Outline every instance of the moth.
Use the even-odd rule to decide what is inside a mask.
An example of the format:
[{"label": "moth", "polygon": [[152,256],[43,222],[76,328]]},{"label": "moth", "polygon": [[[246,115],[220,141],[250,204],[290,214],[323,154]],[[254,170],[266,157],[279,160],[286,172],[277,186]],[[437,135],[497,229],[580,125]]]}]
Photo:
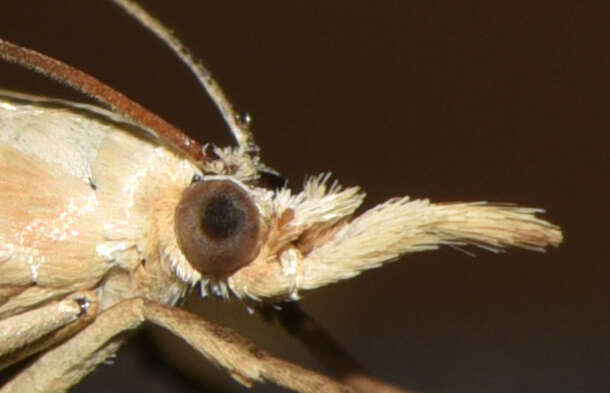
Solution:
[{"label": "moth", "polygon": [[400,196],[356,215],[365,195],[358,187],[342,187],[324,174],[307,179],[301,191],[294,191],[285,184],[277,172],[263,163],[247,121],[239,116],[204,66],[194,60],[167,28],[130,0],[113,0],[164,41],[188,65],[219,108],[235,140],[235,147],[203,145],[149,111],[87,74],[33,51],[0,39],[0,57],[48,75],[100,101],[106,108],[6,92],[0,98],[0,369],[35,355],[30,365],[2,388],[1,392],[66,392],[118,349],[131,332],[146,321],[160,326],[179,336],[242,384],[268,381],[298,392],[368,391],[400,391],[364,376],[369,385],[336,381],[277,358],[228,329],[210,323],[177,307],[190,290],[200,290],[202,295],[238,299],[250,307],[296,302],[306,291],[349,278],[406,254],[449,246],[472,245],[493,250],[515,247],[537,250],[561,244],[561,229],[536,216],[540,209],[481,202],[436,204]]}]

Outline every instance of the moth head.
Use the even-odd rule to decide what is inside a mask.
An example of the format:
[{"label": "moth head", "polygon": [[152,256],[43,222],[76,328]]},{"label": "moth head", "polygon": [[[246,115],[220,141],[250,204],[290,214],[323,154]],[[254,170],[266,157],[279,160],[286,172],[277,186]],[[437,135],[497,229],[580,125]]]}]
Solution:
[{"label": "moth head", "polygon": [[256,156],[248,157],[231,150],[218,150],[219,159],[205,170],[203,178],[187,187],[176,210],[175,221],[178,244],[188,261],[201,275],[202,289],[226,297],[232,294],[242,299],[257,302],[275,302],[298,298],[302,292],[355,276],[363,271],[397,259],[403,254],[434,249],[442,245],[461,246],[470,244],[494,251],[513,246],[537,250],[561,243],[561,232],[557,227],[535,216],[541,210],[510,205],[494,205],[483,202],[434,204],[426,200],[411,200],[407,197],[390,199],[356,216],[356,211],[363,201],[364,193],[357,187],[342,187],[335,181],[330,183],[328,174],[307,178],[301,191],[294,192],[272,171],[260,164]]},{"label": "moth head", "polygon": [[[335,184],[328,186],[328,175],[309,178],[300,192],[294,193],[276,172],[260,163],[258,155],[248,155],[237,149],[215,147],[214,154],[218,159],[206,163],[197,177],[184,190],[174,212],[174,230],[178,247],[189,265],[199,273],[203,291],[226,297],[231,293],[241,298],[264,299],[272,301],[294,297],[299,288],[291,271],[297,261],[288,261],[295,253],[303,256],[323,242],[347,220],[362,201],[363,195],[356,187],[344,189]],[[190,270],[177,265],[177,272]],[[259,288],[261,282],[264,288]]]},{"label": "moth head", "polygon": [[287,182],[273,170],[262,164],[257,154],[247,154],[240,148],[222,148],[207,146],[215,159],[203,163],[198,174],[193,177],[190,185],[184,187],[173,213],[173,221],[176,245],[180,251],[181,257],[172,262],[174,270],[180,278],[192,284],[201,279],[202,289],[224,297],[228,296],[227,281],[233,274],[257,259],[266,242],[273,216],[273,201],[277,190],[285,188]]}]

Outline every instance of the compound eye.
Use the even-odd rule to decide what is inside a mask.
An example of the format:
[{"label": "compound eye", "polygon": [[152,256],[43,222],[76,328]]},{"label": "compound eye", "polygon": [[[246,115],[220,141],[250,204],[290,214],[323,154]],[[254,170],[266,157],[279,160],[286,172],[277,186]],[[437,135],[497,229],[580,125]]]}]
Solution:
[{"label": "compound eye", "polygon": [[228,180],[205,180],[191,184],[185,191],[176,209],[175,216],[175,229],[179,245],[183,253],[191,264],[201,273],[215,275],[225,275],[251,262],[256,256],[259,250],[260,238],[260,221],[258,208],[246,191],[235,182]]}]

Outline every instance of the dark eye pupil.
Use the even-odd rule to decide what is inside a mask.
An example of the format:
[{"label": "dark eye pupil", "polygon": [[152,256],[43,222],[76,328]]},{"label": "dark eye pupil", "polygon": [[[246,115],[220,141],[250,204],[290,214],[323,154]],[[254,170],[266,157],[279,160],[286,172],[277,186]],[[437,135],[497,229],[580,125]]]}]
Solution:
[{"label": "dark eye pupil", "polygon": [[245,211],[235,204],[233,198],[225,193],[221,193],[213,198],[206,206],[202,219],[202,226],[205,233],[211,237],[219,239],[225,239],[231,236],[237,232],[245,219]]}]

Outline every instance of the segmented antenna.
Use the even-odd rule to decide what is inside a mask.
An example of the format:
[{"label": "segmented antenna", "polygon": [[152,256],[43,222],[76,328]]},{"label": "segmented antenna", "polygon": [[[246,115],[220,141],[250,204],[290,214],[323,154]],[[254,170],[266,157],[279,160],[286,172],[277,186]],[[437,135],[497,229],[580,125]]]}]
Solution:
[{"label": "segmented antenna", "polygon": [[53,58],[4,40],[0,39],[0,58],[40,73],[87,95],[136,123],[156,133],[166,142],[183,152],[197,162],[212,160],[204,152],[201,144],[196,141],[179,129],[139,104],[92,76],[80,70]]},{"label": "segmented antenna", "polygon": [[132,0],[111,0],[116,4],[122,8],[130,15],[151,32],[161,39],[178,57],[191,71],[210,96],[228,125],[238,145],[240,152],[257,152],[258,148],[254,141],[252,133],[249,129],[248,121],[242,119],[241,117],[235,110],[220,86],[213,78],[208,70],[200,60],[196,59],[182,43],[167,27]]}]

